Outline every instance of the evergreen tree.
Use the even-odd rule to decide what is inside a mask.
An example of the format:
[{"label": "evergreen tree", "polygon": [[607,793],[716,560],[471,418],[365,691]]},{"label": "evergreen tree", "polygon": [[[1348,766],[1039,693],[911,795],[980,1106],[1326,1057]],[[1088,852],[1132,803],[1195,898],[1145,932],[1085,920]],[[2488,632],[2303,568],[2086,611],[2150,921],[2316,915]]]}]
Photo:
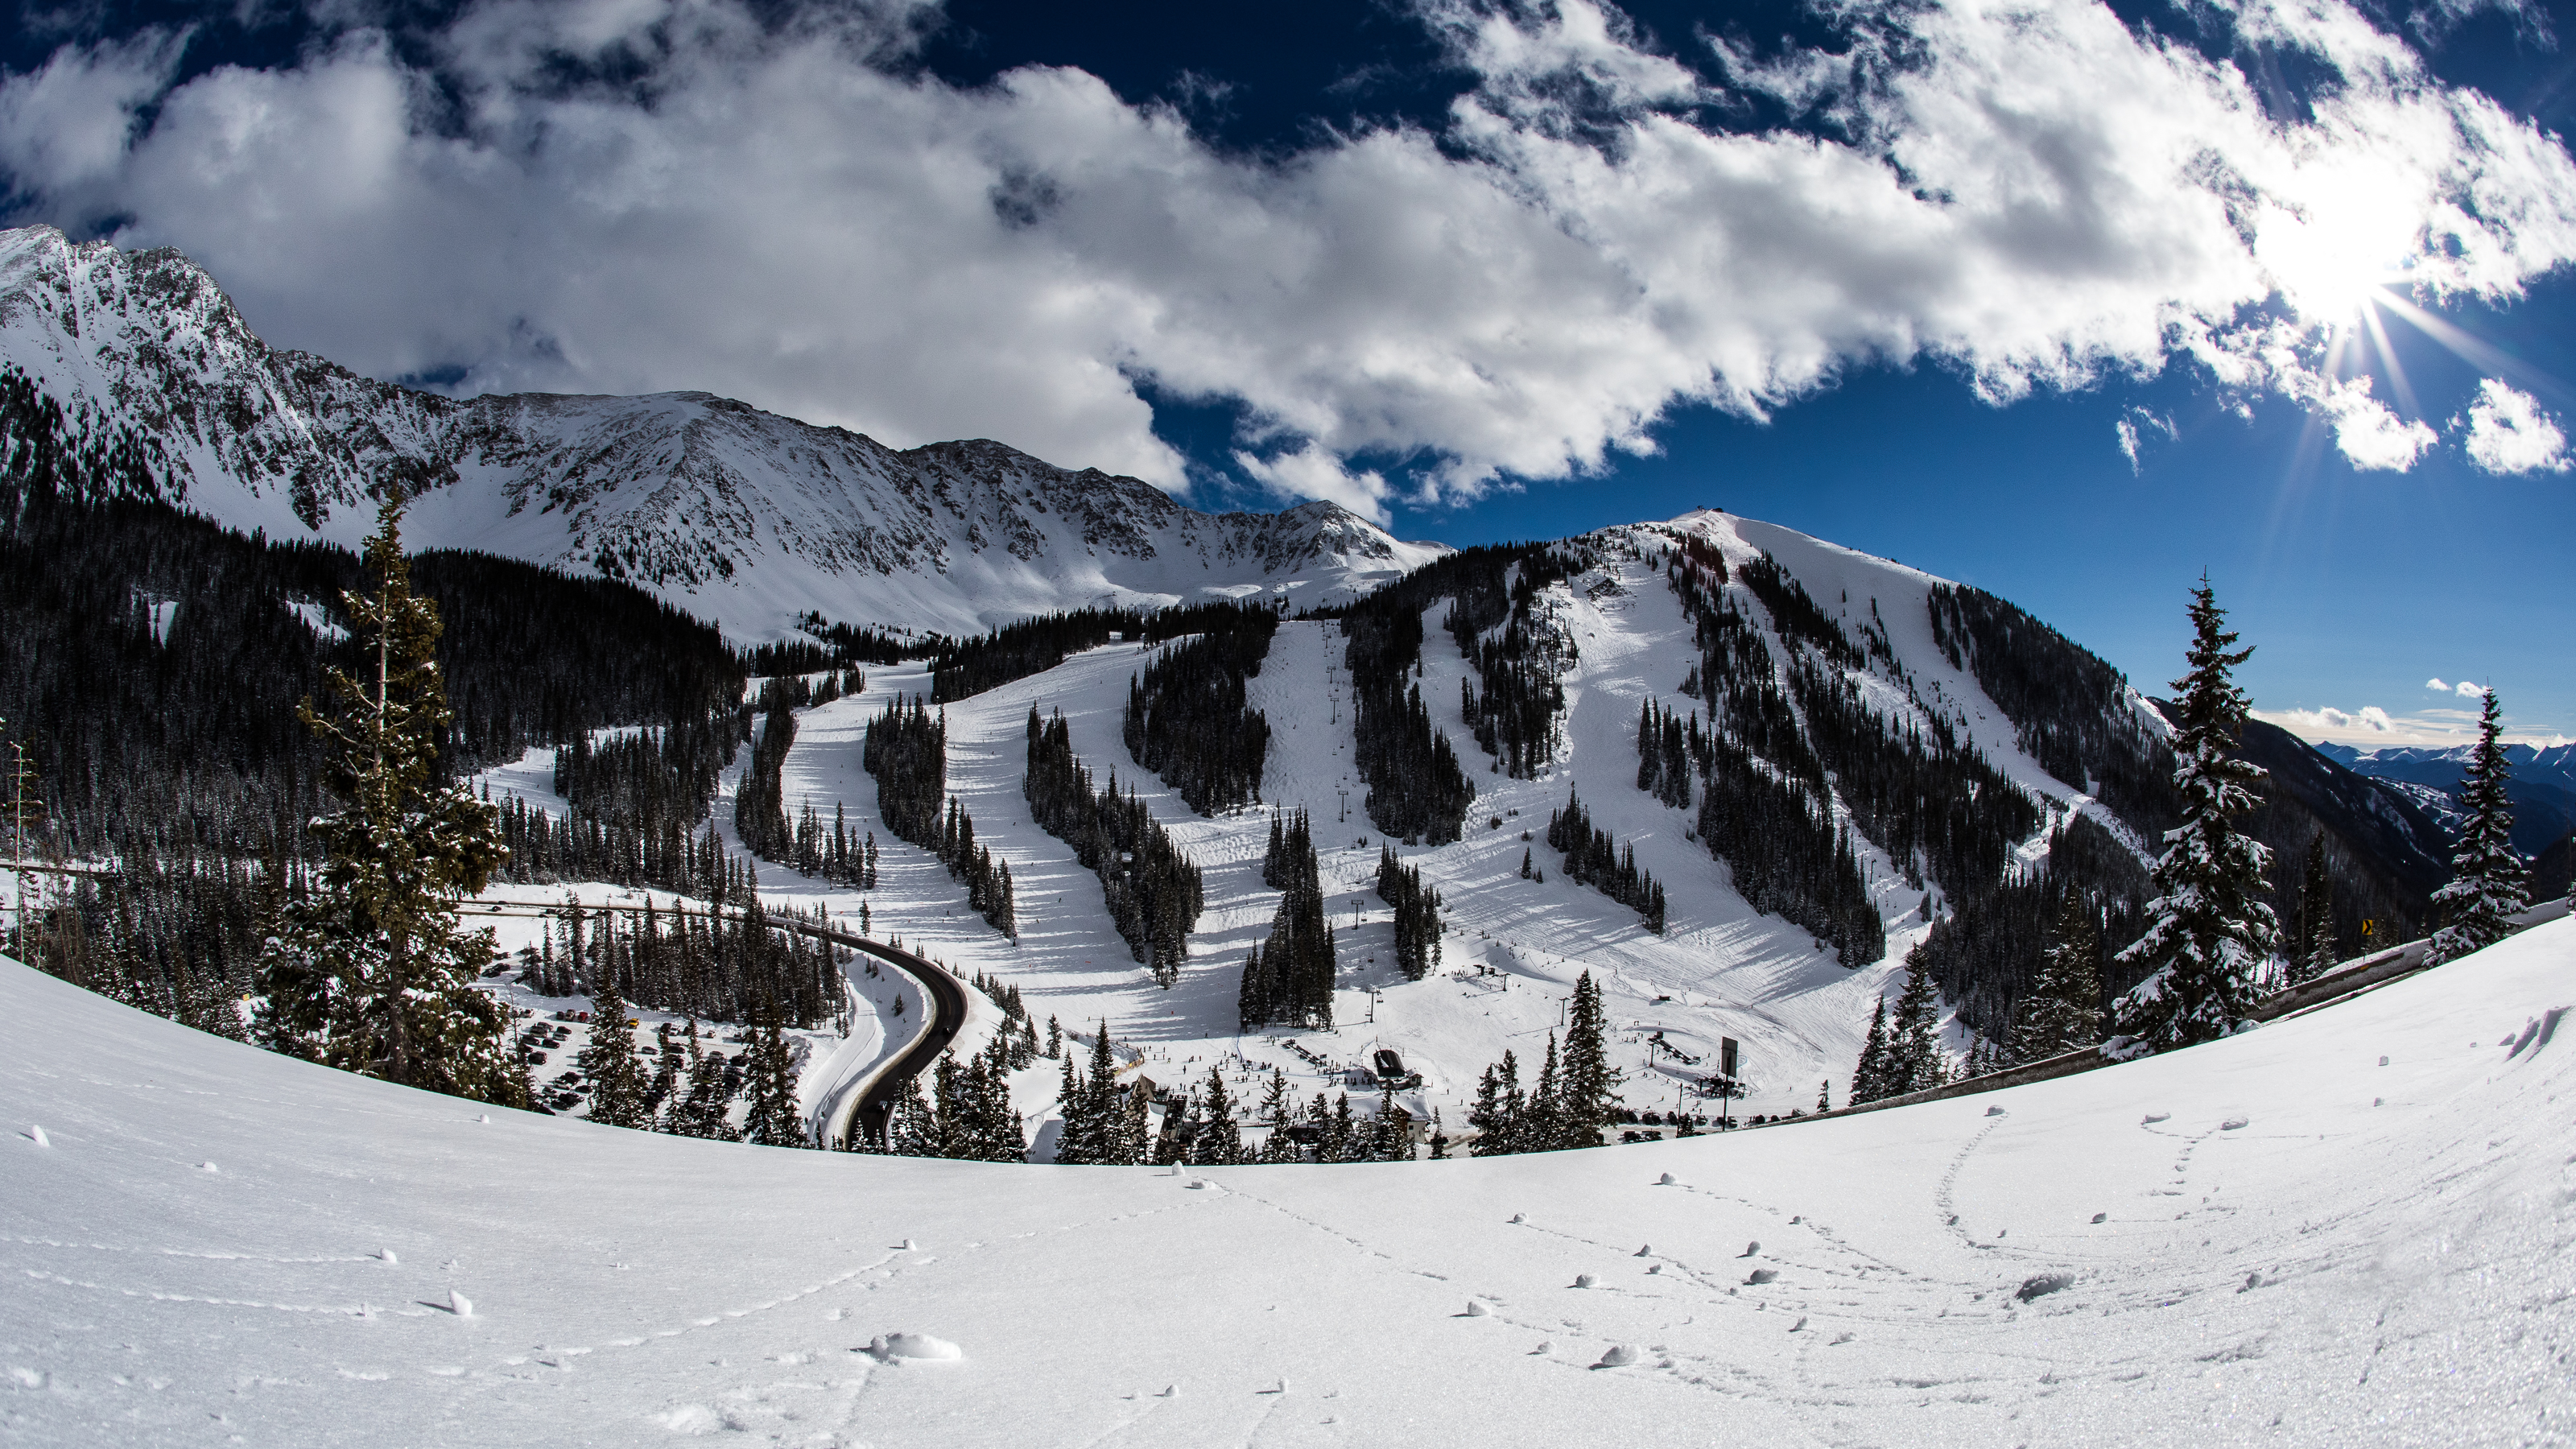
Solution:
[{"label": "evergreen tree", "polygon": [[335,668],[327,676],[341,709],[328,720],[306,698],[297,715],[331,755],[328,784],[345,804],[313,826],[329,855],[303,895],[290,897],[261,959],[262,1035],[276,1049],[385,1080],[504,1105],[525,1106],[531,1097],[526,1071],[509,1044],[506,1009],[474,984],[495,953],[491,933],[460,928],[457,901],[480,891],[506,857],[491,808],[437,776],[436,740],[452,719],[434,654],[441,624],[435,606],[414,594],[400,538],[402,495],[389,487],[364,558],[375,592],[344,592],[343,602],[368,661],[362,678]]},{"label": "evergreen tree", "polygon": [[2453,878],[2432,895],[2444,923],[2431,940],[2428,963],[2447,962],[2501,940],[2513,930],[2509,919],[2528,906],[2526,867],[2509,842],[2513,816],[2507,789],[2510,763],[2499,741],[2500,715],[2496,694],[2490,688],[2484,697],[2480,739],[2473,751],[2460,794],[2461,807],[2467,818],[2458,835],[2452,860]]},{"label": "evergreen tree", "polygon": [[1567,1146],[1594,1146],[1600,1143],[1600,1129],[1609,1123],[1623,1074],[1610,1062],[1606,1047],[1607,1024],[1599,989],[1588,970],[1579,976],[1570,1005],[1560,1092],[1562,1122]]},{"label": "evergreen tree", "polygon": [[1889,1074],[1889,1057],[1886,1024],[1886,1002],[1883,995],[1875,999],[1873,1016],[1848,1094],[1848,1101],[1855,1106],[1894,1095],[1888,1088]]},{"label": "evergreen tree", "polygon": [[2052,932],[2039,977],[2018,1011],[2000,1065],[2023,1065],[2093,1046],[2100,1040],[2101,958],[2100,943],[2092,911],[2079,894],[2069,892]]},{"label": "evergreen tree", "polygon": [[774,1010],[764,1007],[754,1027],[752,1043],[746,1055],[744,1084],[749,1107],[741,1138],[747,1142],[780,1147],[808,1146],[797,1109],[796,1074],[792,1054],[776,1021]]},{"label": "evergreen tree", "polygon": [[1286,1163],[1300,1160],[1300,1151],[1290,1131],[1293,1109],[1283,1071],[1274,1067],[1273,1077],[1265,1086],[1259,1111],[1261,1120],[1269,1129],[1261,1148],[1259,1160],[1264,1163]]},{"label": "evergreen tree", "polygon": [[1950,1075],[1940,1051],[1940,1000],[1930,972],[1919,958],[1910,957],[1908,982],[1899,997],[1887,1035],[1887,1096],[1900,1096],[1946,1084]]},{"label": "evergreen tree", "polygon": [[2188,610],[2195,636],[2187,654],[2188,672],[2174,684],[2179,696],[2174,722],[2175,786],[2181,797],[2181,824],[2164,835],[2168,846],[2151,872],[2156,897],[2148,904],[2148,930],[2118,958],[2150,974],[2120,1002],[2118,1029],[2160,1050],[2211,1040],[2235,1029],[2250,1003],[2256,972],[2274,951],[2278,932],[2273,910],[2263,901],[2271,851],[2229,823],[2261,802],[2254,788],[2265,771],[2232,755],[2249,703],[2231,674],[2254,651],[2230,648],[2239,636],[2223,628],[2224,616],[2205,577]]},{"label": "evergreen tree", "polygon": [[728,1120],[728,1110],[736,1092],[736,1081],[726,1070],[723,1055],[706,1053],[700,1044],[696,1021],[691,1019],[686,1033],[687,1083],[685,1094],[669,1106],[661,1130],[672,1134],[731,1141],[736,1136]]},{"label": "evergreen tree", "polygon": [[2333,894],[2325,833],[2320,829],[2314,836],[2307,857],[2299,900],[2299,932],[2290,954],[2288,982],[2294,985],[2316,978],[2335,964],[2338,952],[2333,919]]},{"label": "evergreen tree", "polygon": [[1232,1165],[1245,1160],[1239,1127],[1234,1118],[1234,1104],[1228,1093],[1220,1065],[1211,1065],[1201,1109],[1201,1123],[1191,1146],[1191,1162],[1202,1165]]},{"label": "evergreen tree", "polygon": [[657,1025],[655,1035],[654,1071],[644,1096],[643,1106],[647,1127],[652,1126],[652,1115],[658,1112],[676,1095],[682,1058],[678,1045],[673,1038],[670,1024],[666,1021]]},{"label": "evergreen tree", "polygon": [[1058,1136],[1055,1161],[1063,1165],[1081,1165],[1094,1161],[1091,1150],[1096,1139],[1096,1129],[1089,1118],[1089,1093],[1071,1052],[1064,1052],[1062,1058],[1058,1105],[1062,1120]]},{"label": "evergreen tree", "polygon": [[1561,1098],[1562,1087],[1558,1040],[1554,1032],[1549,1032],[1540,1070],[1522,1106],[1518,1124],[1521,1151],[1555,1151],[1571,1145]]},{"label": "evergreen tree", "polygon": [[603,986],[594,996],[591,1038],[576,1060],[589,1086],[588,1119],[599,1124],[649,1130],[654,1122],[648,1102],[649,1082],[638,1055],[625,1003],[611,986]]},{"label": "evergreen tree", "polygon": [[1514,1054],[1507,1049],[1499,1063],[1488,1065],[1480,1080],[1478,1091],[1469,1114],[1469,1125],[1477,1134],[1470,1144],[1471,1156],[1504,1155],[1524,1150],[1522,1128],[1525,1100],[1519,1087],[1517,1062]]}]

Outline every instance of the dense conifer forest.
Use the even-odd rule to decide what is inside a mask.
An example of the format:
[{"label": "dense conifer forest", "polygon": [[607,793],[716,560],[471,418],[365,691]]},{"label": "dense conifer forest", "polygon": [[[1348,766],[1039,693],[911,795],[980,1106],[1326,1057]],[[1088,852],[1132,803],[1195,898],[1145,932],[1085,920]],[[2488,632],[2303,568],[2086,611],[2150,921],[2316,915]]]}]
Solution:
[{"label": "dense conifer forest", "polygon": [[954,877],[967,886],[970,907],[1006,936],[1017,939],[1015,890],[1009,866],[976,842],[972,819],[955,798],[946,795],[945,722],[917,699],[894,702],[867,726],[862,753],[862,766],[878,780],[880,814],[897,837],[933,851]]},{"label": "dense conifer forest", "polygon": [[1258,674],[1278,625],[1277,612],[1265,606],[1219,606],[1167,611],[1153,620],[1151,631],[1157,633],[1188,623],[1194,638],[1162,652],[1132,681],[1122,723],[1123,740],[1133,760],[1176,789],[1190,807],[1205,815],[1259,801],[1271,730],[1265,714],[1246,705],[1247,681]]},{"label": "dense conifer forest", "polygon": [[1335,613],[1346,635],[1345,662],[1353,691],[1355,763],[1369,786],[1365,807],[1371,821],[1384,833],[1415,844],[1443,844],[1458,841],[1475,792],[1445,734],[1433,726],[1419,687],[1424,612],[1443,599],[1468,593],[1478,600],[1475,610],[1509,609],[1503,580],[1511,565],[1543,550],[1541,545],[1497,545],[1467,549],[1445,556]]},{"label": "dense conifer forest", "polygon": [[1392,908],[1396,965],[1407,980],[1421,981],[1441,960],[1440,892],[1427,886],[1418,867],[1404,865],[1397,860],[1391,847],[1383,846],[1375,883],[1376,894]]},{"label": "dense conifer forest", "polygon": [[[1908,958],[1927,972],[1964,1023],[1989,1040],[2003,1040],[2017,1007],[2038,978],[2051,928],[2071,899],[2085,912],[2111,955],[2135,940],[2147,924],[2141,908],[2150,892],[2146,869],[2134,852],[2094,819],[2079,815],[2060,824],[2050,835],[2048,854],[2036,869],[2004,872],[1995,885],[1954,897],[1949,911]],[[2114,986],[2106,979],[2097,1009],[2135,982],[2133,977]]]},{"label": "dense conifer forest", "polygon": [[1541,605],[1544,589],[1598,563],[1586,545],[1570,543],[1518,551],[1478,551],[1473,566],[1459,569],[1453,605],[1443,624],[1478,677],[1473,686],[1462,681],[1462,714],[1497,771],[1515,779],[1534,779],[1552,763],[1563,742],[1564,695],[1559,680],[1574,661],[1575,644]]},{"label": "dense conifer forest", "polygon": [[[59,973],[196,1024],[224,1028],[274,911],[320,854],[306,825],[325,810],[322,755],[294,715],[298,700],[324,695],[323,671],[350,652],[341,593],[362,583],[357,556],[336,546],[245,536],[162,503],[166,465],[145,443],[71,419],[10,368],[0,371],[0,637],[0,718],[23,745],[43,814],[31,851],[115,864],[113,878],[75,878],[31,926],[31,953]],[[672,884],[704,875],[692,834],[713,784],[703,759],[729,757],[744,667],[715,630],[622,583],[564,577],[525,563],[466,553],[432,552],[412,558],[412,585],[442,617],[436,657],[455,720],[438,742],[437,768],[451,778],[543,745],[569,745],[608,725],[647,725],[680,735],[678,777],[650,786],[630,776],[582,783],[589,800],[568,823],[517,813],[515,839],[528,850],[510,873],[525,880],[565,873]]]},{"label": "dense conifer forest", "polygon": [[1095,789],[1090,771],[1075,757],[1061,712],[1043,723],[1033,707],[1028,720],[1024,791],[1036,824],[1071,847],[1078,861],[1099,876],[1110,918],[1134,955],[1166,989],[1175,984],[1205,900],[1201,872],[1173,842],[1134,793],[1119,794],[1114,776],[1106,787]]},{"label": "dense conifer forest", "polygon": [[1303,809],[1284,819],[1274,816],[1263,872],[1264,883],[1283,891],[1268,938],[1253,948],[1243,968],[1239,991],[1239,1021],[1245,1030],[1273,1022],[1326,1031],[1333,1025],[1333,988],[1336,963],[1333,931],[1326,921],[1308,815]]},{"label": "dense conifer forest", "polygon": [[1603,894],[1638,911],[1647,929],[1659,935],[1665,930],[1666,902],[1663,887],[1636,865],[1633,844],[1623,852],[1608,832],[1594,827],[1577,794],[1570,792],[1566,806],[1551,812],[1544,838],[1548,844],[1564,853],[1563,874],[1569,879],[1592,886]]},{"label": "dense conifer forest", "polygon": [[[1699,772],[1696,834],[1712,853],[1730,866],[1734,887],[1755,909],[1800,924],[1851,967],[1883,959],[1886,934],[1847,834],[1834,820],[1823,767],[1781,690],[1769,645],[1724,592],[1730,574],[1721,555],[1698,540],[1687,540],[1669,561],[1671,581],[1695,625],[1700,657],[1682,684],[1705,700],[1718,729],[1649,705],[1640,723],[1640,786],[1673,804],[1689,799],[1688,781],[1675,762],[1687,758]],[[1803,589],[1766,574],[1767,586],[1792,616],[1815,615],[1804,627],[1809,635],[1828,630],[1854,658],[1859,652],[1806,599]]]},{"label": "dense conifer forest", "polygon": [[855,956],[848,948],[772,928],[764,911],[746,897],[739,909],[689,907],[665,911],[649,904],[643,911],[588,911],[570,900],[541,945],[521,949],[514,962],[521,983],[544,996],[598,996],[605,990],[635,1005],[705,1019],[744,1022],[766,1019],[806,1030],[841,1022],[850,1007],[843,965]]},{"label": "dense conifer forest", "polygon": [[1148,615],[1138,610],[1086,609],[1025,619],[969,640],[942,641],[934,657],[931,704],[952,703],[1054,667],[1072,654],[1111,642],[1113,637],[1141,641]]}]

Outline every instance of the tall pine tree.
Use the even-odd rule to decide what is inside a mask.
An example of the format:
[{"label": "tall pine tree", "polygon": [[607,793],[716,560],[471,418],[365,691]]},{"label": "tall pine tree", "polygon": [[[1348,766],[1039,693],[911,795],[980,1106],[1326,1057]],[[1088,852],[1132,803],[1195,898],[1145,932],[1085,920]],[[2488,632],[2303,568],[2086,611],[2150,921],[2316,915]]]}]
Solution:
[{"label": "tall pine tree", "polygon": [[2466,819],[2455,843],[2452,879],[2432,895],[2444,923],[2432,939],[2428,959],[2433,964],[2449,961],[2499,941],[2511,932],[2510,918],[2528,906],[2526,867],[2509,843],[2513,816],[2507,789],[2509,761],[2499,740],[2500,716],[2496,694],[2490,688],[2484,698],[2479,743],[2474,747],[2459,799]]},{"label": "tall pine tree", "polygon": [[399,532],[404,498],[389,484],[363,558],[375,590],[342,594],[366,661],[361,676],[334,668],[327,677],[339,706],[326,718],[307,697],[297,714],[331,756],[328,783],[343,807],[313,824],[329,855],[306,892],[288,899],[260,960],[261,1034],[275,1049],[385,1080],[504,1105],[525,1106],[531,1097],[527,1074],[508,1041],[508,1011],[474,984],[496,951],[490,931],[465,931],[458,922],[458,901],[480,891],[506,858],[494,810],[436,771],[436,740],[452,717],[433,652],[442,626],[434,605],[414,594]]},{"label": "tall pine tree", "polygon": [[2325,832],[2321,830],[2315,834],[2305,864],[2300,895],[2298,933],[2289,953],[2288,982],[2295,985],[2318,977],[2335,964],[2338,950],[2333,923],[2333,891]]},{"label": "tall pine tree", "polygon": [[2023,1065],[2093,1046],[2100,1040],[2101,944],[2091,908],[2080,892],[2069,891],[2050,934],[2039,979],[2018,1008],[2004,1049],[2006,1065]]},{"label": "tall pine tree", "polygon": [[2175,783],[2182,802],[2181,825],[2165,833],[2166,849],[2151,872],[2157,896],[2148,904],[2149,927],[2118,959],[2149,974],[2119,1003],[2118,1028],[2158,1051],[2210,1040],[2234,1030],[2250,1003],[2257,972],[2274,951],[2278,933],[2274,912],[2263,900],[2271,851],[2235,829],[2230,821],[2261,803],[2254,786],[2266,776],[2262,769],[2233,756],[2249,700],[2231,675],[2254,651],[2230,648],[2236,642],[2205,576],[2188,611],[2194,632],[2174,718]]}]

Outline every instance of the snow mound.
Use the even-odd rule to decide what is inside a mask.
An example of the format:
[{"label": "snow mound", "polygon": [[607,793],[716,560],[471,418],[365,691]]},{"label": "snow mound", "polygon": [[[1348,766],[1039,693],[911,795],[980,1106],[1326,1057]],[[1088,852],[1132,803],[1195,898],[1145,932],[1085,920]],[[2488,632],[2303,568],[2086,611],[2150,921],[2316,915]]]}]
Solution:
[{"label": "snow mound", "polygon": [[906,1332],[897,1332],[880,1337],[871,1344],[871,1351],[884,1360],[950,1361],[964,1358],[962,1350],[957,1344],[929,1334]]}]

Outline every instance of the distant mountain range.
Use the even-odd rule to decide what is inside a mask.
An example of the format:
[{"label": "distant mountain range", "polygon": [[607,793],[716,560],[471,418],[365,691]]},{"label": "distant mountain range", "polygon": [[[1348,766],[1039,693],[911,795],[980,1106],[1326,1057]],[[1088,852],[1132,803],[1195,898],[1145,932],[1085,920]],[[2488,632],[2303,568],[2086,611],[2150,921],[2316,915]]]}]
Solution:
[{"label": "distant mountain range", "polygon": [[[1445,735],[1507,876],[1528,845],[1502,833],[1504,816],[1570,805],[1576,776],[1595,816],[1673,889],[1674,912],[1750,951],[1774,929],[1797,936],[1793,960],[1826,949],[1823,931],[1871,947],[1939,916],[1924,957],[1964,1018],[1992,1033],[2027,982],[2057,894],[2078,888],[2134,930],[2149,858],[2176,811],[2164,720],[2110,665],[2003,600],[1785,529],[1711,512],[1497,552],[1406,542],[1327,502],[1266,514],[1196,512],[1137,479],[1061,468],[987,440],[897,449],[698,392],[628,398],[525,395],[458,400],[372,380],[255,337],[208,274],[172,250],[128,253],[34,227],[0,233],[0,380],[25,434],[92,461],[74,492],[153,495],[270,544],[357,541],[374,525],[370,489],[393,478],[421,489],[405,541],[414,549],[468,549],[637,586],[749,643],[785,637],[810,610],[836,622],[961,635],[1056,610],[1266,597],[1304,608],[1371,596],[1392,674],[1422,679],[1404,727]],[[2324,751],[2257,723],[2243,750],[2271,773],[2267,806],[2247,827],[2274,848],[2280,901],[2321,832],[2337,880],[2336,925],[2347,941],[2422,925],[2449,858],[2442,816],[2459,762],[2425,753]],[[331,643],[330,590],[290,582],[294,560],[264,560],[276,607],[257,611],[207,578],[162,578],[168,552],[139,542],[115,559],[135,575],[120,597],[312,623],[272,649],[281,680],[310,675]],[[1786,823],[1720,842],[1673,806],[1710,798],[1714,753],[1672,801],[1640,792],[1644,722],[1665,720],[1675,760],[1702,720],[1756,746],[1725,787]],[[1330,700],[1312,767],[1347,779],[1352,663],[1340,644],[1262,678],[1284,720],[1292,700]],[[2576,820],[2576,750],[2518,755],[2525,847],[2535,854]],[[1483,889],[1472,852],[1427,858],[1441,890]],[[1342,784],[1273,770],[1265,800],[1323,799]],[[639,714],[486,731],[514,741],[649,719]],[[1528,714],[1536,755],[1499,750],[1495,721]],[[1021,713],[1072,685],[1041,675],[1006,698]],[[1814,876],[1779,846],[1781,829],[1813,835]],[[1641,944],[1635,963],[1696,971],[1706,963]]]},{"label": "distant mountain range", "polygon": [[947,442],[900,451],[844,429],[814,426],[701,392],[615,397],[526,394],[458,400],[365,378],[314,355],[272,348],[255,336],[211,276],[173,249],[127,252],[37,226],[0,232],[0,358],[61,407],[76,434],[126,445],[175,502],[240,530],[354,543],[372,528],[371,486],[391,475],[428,487],[405,535],[412,548],[467,548],[636,583],[748,641],[780,637],[805,610],[888,628],[970,633],[1027,615],[1094,605],[1147,606],[1269,593],[1303,606],[1348,600],[1450,551],[1444,545],[1401,542],[1344,508],[1316,501],[1276,513],[1195,511],[1135,478],[1057,467],[992,441]]},{"label": "distant mountain range", "polygon": [[[2538,857],[2552,845],[2576,831],[2576,743],[2545,747],[2516,743],[2505,748],[2512,772],[2507,787],[2516,812],[2512,843],[2525,857]],[[2461,816],[2458,791],[2473,747],[2393,747],[2364,751],[2346,745],[2324,744],[2314,748],[2361,775],[2390,783],[2441,822],[2446,832],[2455,831]]]}]

